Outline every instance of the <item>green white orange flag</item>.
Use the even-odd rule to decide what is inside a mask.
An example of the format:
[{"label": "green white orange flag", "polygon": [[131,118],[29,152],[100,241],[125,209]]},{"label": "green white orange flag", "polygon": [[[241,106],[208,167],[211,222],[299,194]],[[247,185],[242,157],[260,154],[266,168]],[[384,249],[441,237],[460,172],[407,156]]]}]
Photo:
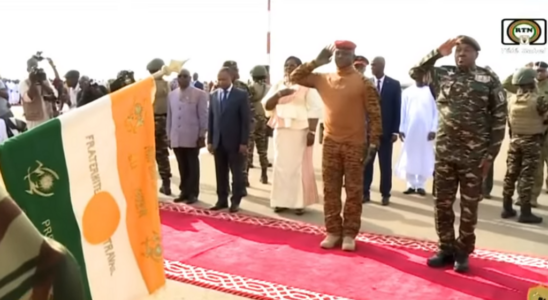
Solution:
[{"label": "green white orange flag", "polygon": [[154,136],[154,124],[152,106],[155,83],[152,77],[118,91],[6,141],[0,148],[0,169],[5,186],[12,197],[25,212],[42,234],[53,238],[66,246],[79,262],[87,289],[87,299],[92,300],[131,300],[146,299],[165,286],[157,190]]}]

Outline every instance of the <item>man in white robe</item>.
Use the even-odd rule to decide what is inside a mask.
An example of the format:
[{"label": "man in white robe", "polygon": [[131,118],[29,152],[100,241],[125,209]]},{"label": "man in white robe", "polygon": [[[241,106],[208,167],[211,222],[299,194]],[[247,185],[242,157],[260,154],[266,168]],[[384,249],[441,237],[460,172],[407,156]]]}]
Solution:
[{"label": "man in white robe", "polygon": [[403,143],[402,152],[396,168],[396,176],[407,181],[407,189],[403,194],[415,194],[426,195],[425,184],[428,178],[432,177],[434,169],[434,142],[438,121],[438,114],[435,100],[432,94],[430,87],[424,83],[422,79],[415,79],[415,84],[405,89],[402,94],[400,133],[400,137]]}]

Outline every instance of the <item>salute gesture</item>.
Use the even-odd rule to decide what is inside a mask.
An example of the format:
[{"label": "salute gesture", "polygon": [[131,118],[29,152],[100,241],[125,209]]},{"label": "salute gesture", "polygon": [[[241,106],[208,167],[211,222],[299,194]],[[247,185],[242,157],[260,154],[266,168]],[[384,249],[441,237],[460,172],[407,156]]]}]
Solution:
[{"label": "salute gesture", "polygon": [[447,40],[445,43],[444,43],[438,47],[438,49],[439,53],[443,56],[447,56],[451,54],[453,49],[459,40],[460,39],[455,38]]},{"label": "salute gesture", "polygon": [[329,45],[324,48],[321,51],[318,55],[315,60],[318,65],[321,66],[330,63],[332,57],[335,50],[335,46],[333,45]]}]

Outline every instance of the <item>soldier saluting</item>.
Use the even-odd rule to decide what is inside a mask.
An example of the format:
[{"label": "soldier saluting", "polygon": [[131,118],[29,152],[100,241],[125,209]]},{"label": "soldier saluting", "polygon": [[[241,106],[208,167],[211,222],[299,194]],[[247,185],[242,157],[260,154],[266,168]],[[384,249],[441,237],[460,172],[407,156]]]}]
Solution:
[{"label": "soldier saluting", "polygon": [[[504,138],[506,122],[506,102],[504,92],[497,76],[489,69],[476,66],[476,61],[481,47],[472,37],[460,36],[444,43],[424,57],[419,64],[410,70],[410,76],[414,77],[416,71],[422,71],[430,77],[434,88],[439,115],[439,122],[436,136],[435,153],[436,157],[435,164],[435,222],[437,234],[439,238],[439,251],[427,260],[429,267],[442,267],[448,264],[454,264],[454,271],[463,272],[468,270],[468,256],[474,251],[476,239],[475,232],[477,221],[478,205],[482,198],[482,182],[500,149],[501,144]],[[459,236],[455,237],[454,222],[455,217],[453,206],[459,186],[461,210]],[[455,66],[433,67],[437,60],[452,53],[455,47]]]},{"label": "soldier saluting", "polygon": [[536,71],[530,68],[522,68],[515,73],[512,78],[512,84],[517,88],[515,93],[508,100],[508,120],[511,134],[511,138],[507,158],[507,171],[504,179],[503,192],[503,210],[501,214],[501,218],[510,218],[516,216],[516,212],[512,207],[512,197],[514,193],[516,180],[518,183],[518,193],[521,212],[517,222],[534,224],[541,223],[543,219],[531,213],[533,191],[535,180],[535,176],[539,162],[546,129],[545,123],[548,118],[548,101],[545,94],[539,95],[535,81]]}]

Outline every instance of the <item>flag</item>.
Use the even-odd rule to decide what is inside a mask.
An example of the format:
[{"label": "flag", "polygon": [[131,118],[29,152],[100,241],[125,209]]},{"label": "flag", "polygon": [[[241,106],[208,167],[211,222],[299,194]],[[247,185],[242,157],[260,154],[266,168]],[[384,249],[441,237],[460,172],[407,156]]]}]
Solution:
[{"label": "flag", "polygon": [[5,186],[12,197],[28,216],[41,233],[58,241],[67,247],[77,259],[86,286],[87,300],[127,300],[144,299],[165,285],[157,190],[153,113],[152,106],[155,83],[152,77],[129,86],[8,140],[0,146],[0,169]]}]

